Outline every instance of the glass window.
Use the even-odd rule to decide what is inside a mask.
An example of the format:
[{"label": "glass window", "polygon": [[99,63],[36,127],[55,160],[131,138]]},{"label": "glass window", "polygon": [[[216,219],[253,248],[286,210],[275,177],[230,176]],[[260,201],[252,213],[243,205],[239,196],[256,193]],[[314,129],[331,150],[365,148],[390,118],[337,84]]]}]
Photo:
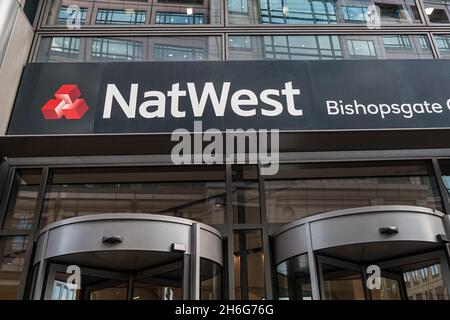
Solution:
[{"label": "glass window", "polygon": [[449,18],[450,14],[449,11],[450,5],[450,1],[446,0],[424,0],[423,3],[425,7],[425,14],[428,19],[431,23],[448,23],[450,22]]},{"label": "glass window", "polygon": [[[368,0],[355,1],[349,0],[247,0],[243,6],[240,1],[230,1],[228,8],[228,22],[231,24],[316,24],[367,23],[368,19],[369,8],[373,6],[377,6],[377,10],[382,25],[391,24],[402,24],[421,23],[420,17],[414,0],[403,0],[399,1],[391,0],[382,1]],[[238,8],[245,8],[245,16]]]},{"label": "glass window", "polygon": [[25,169],[23,170],[19,170],[15,172],[13,184],[6,212],[5,219],[3,223],[3,230],[30,230],[33,222],[36,204],[41,177],[41,170]]},{"label": "glass window", "polygon": [[359,57],[357,56],[366,57],[375,57],[376,55],[375,49],[373,41],[367,40],[347,40],[347,44],[349,55]]},{"label": "glass window", "polygon": [[192,14],[188,15],[188,14],[165,12],[157,12],[156,15],[156,24],[204,24],[204,18],[203,14]]},{"label": "glass window", "polygon": [[257,167],[249,165],[250,166],[234,166],[233,169],[232,197],[233,211],[233,223],[258,223],[261,221],[260,212],[260,203],[259,184],[257,174]]},{"label": "glass window", "polygon": [[450,35],[435,35],[434,38],[441,58],[449,59],[450,57]]},{"label": "glass window", "polygon": [[[83,7],[78,7],[76,12],[74,9],[73,9],[67,6],[61,6],[59,10],[58,17],[56,24],[67,24],[68,21],[72,21],[76,19],[77,20],[83,25],[86,23],[87,13],[87,8]],[[51,20],[51,16],[47,17]]]},{"label": "glass window", "polygon": [[367,7],[346,6],[342,6],[341,8],[344,20],[346,21],[353,22],[365,22],[369,20]]},{"label": "glass window", "polygon": [[53,55],[58,56],[75,57],[79,55],[80,49],[80,38],[76,37],[53,37],[51,43],[49,50]]},{"label": "glass window", "polygon": [[363,283],[363,277],[361,272],[346,268],[339,265],[329,264],[323,263],[321,266],[323,281],[323,289],[324,299],[329,300],[365,300],[365,297]]},{"label": "glass window", "polygon": [[96,17],[96,24],[124,24],[131,25],[144,24],[146,20],[146,12],[132,9],[125,10],[109,9],[98,9]]},{"label": "glass window", "polygon": [[235,283],[235,297],[239,300],[261,300],[265,298],[264,265],[262,246],[261,232],[258,230],[235,230],[234,239],[234,253]]},{"label": "glass window", "polygon": [[433,58],[431,46],[426,35],[391,35],[387,36],[367,35],[344,35],[340,36],[334,35],[277,35],[255,36],[232,35],[228,37],[229,55],[228,60],[331,60],[374,59],[404,59]]},{"label": "glass window", "polygon": [[350,208],[379,205],[408,205],[425,207],[442,211],[442,205],[436,180],[433,175],[431,167],[427,164],[413,161],[397,163],[393,162],[375,162],[351,164],[340,163],[323,165],[317,164],[301,164],[280,166],[278,174],[274,176],[266,177],[265,184],[267,213],[269,222],[278,223],[286,223],[320,213]]},{"label": "glass window", "polygon": [[121,39],[107,38],[93,38],[92,43],[92,56],[93,60],[100,60],[130,61],[142,61],[143,57],[143,41],[138,41]]},{"label": "glass window", "polygon": [[[406,284],[407,293],[408,297],[415,297],[416,300],[448,300],[449,298],[447,291],[445,288],[443,277],[440,271],[440,263],[428,263],[417,269],[412,264],[410,270],[403,273],[403,278]],[[433,275],[430,277],[427,275],[429,274]],[[434,290],[435,294],[432,294]]]},{"label": "glass window", "polygon": [[155,52],[154,53],[155,61],[195,61],[202,60],[205,53],[203,48],[185,47],[169,45],[159,44],[155,44],[154,47]]},{"label": "glass window", "polygon": [[37,55],[36,62],[61,62],[122,61],[191,61],[222,60],[222,45],[220,36],[190,36],[142,37],[43,37],[40,42]]},{"label": "glass window", "polygon": [[[49,0],[50,3],[46,13],[46,22],[47,26],[54,26],[69,23],[72,25],[79,19],[81,28],[87,25],[106,25],[120,27],[120,26],[137,27],[144,25],[154,25],[165,23],[182,25],[191,24],[207,24],[216,25],[221,23],[222,0],[182,0],[178,1],[174,0],[140,0],[136,1],[100,0],[82,0],[78,1],[68,0]],[[242,5],[244,5],[245,0],[242,0]]]},{"label": "glass window", "polygon": [[0,300],[13,300],[17,299],[19,285],[24,265],[25,255],[28,243],[28,237],[22,236],[12,236],[0,238]]},{"label": "glass window", "polygon": [[306,253],[301,255],[291,258],[279,264],[276,269],[277,273],[277,284],[278,300],[312,300],[312,294],[308,255]]},{"label": "glass window", "polygon": [[229,36],[228,39],[229,47],[231,47],[237,49],[241,49],[245,50],[247,49],[251,49],[251,37],[249,36]]},{"label": "glass window", "polygon": [[388,49],[394,49],[392,50],[401,49],[411,49],[412,47],[409,36],[405,35],[384,35],[383,38],[383,43],[385,48]]},{"label": "glass window", "polygon": [[228,0],[228,9],[230,13],[234,13],[247,14],[249,11],[248,4],[248,0]]},{"label": "glass window", "polygon": [[126,168],[107,168],[59,169],[52,172],[52,176],[47,187],[40,225],[42,227],[50,223],[67,218],[92,214],[111,213],[153,213],[186,218],[214,225],[222,224],[224,220],[226,190],[225,185],[225,172],[219,167],[206,167],[188,168],[180,166],[176,167]]}]

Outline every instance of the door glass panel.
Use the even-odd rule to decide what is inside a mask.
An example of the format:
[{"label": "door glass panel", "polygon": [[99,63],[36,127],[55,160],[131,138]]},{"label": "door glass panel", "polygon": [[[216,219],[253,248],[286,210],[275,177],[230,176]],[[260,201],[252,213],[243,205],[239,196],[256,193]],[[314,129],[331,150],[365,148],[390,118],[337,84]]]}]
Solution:
[{"label": "door glass panel", "polygon": [[163,286],[150,283],[146,283],[145,281],[136,281],[134,287],[134,291],[133,300],[182,300],[182,292],[181,288],[171,287],[167,286]]},{"label": "door glass panel", "polygon": [[22,236],[12,236],[0,238],[0,300],[15,300],[17,297],[19,285],[24,265],[26,250],[28,243],[28,237]]},{"label": "door glass panel", "polygon": [[97,290],[91,291],[89,294],[89,300],[126,300],[127,298],[127,285],[123,283],[120,283],[116,284],[113,282],[114,283],[104,284],[107,287]]},{"label": "door glass panel", "polygon": [[327,300],[364,300],[365,298],[363,284],[363,280],[361,272],[347,269],[339,266],[328,264],[322,264],[323,287],[324,297]]},{"label": "door glass panel", "polygon": [[6,213],[6,217],[3,226],[3,230],[30,230],[32,225],[41,176],[41,170],[35,169],[29,169],[25,170],[18,170],[15,174],[12,188],[11,195]]},{"label": "door glass panel", "polygon": [[309,267],[308,254],[304,254],[288,259],[277,266],[277,281],[278,299],[281,300],[312,300],[311,281]]},{"label": "door glass panel", "polygon": [[374,289],[369,291],[371,296],[372,301],[373,300],[401,300],[401,294],[399,280],[383,277],[381,279],[381,288],[378,290]]},{"label": "door glass panel", "polygon": [[409,300],[449,300],[448,293],[443,280],[442,269],[440,263],[436,263],[432,264],[429,264],[422,267],[413,269],[403,273],[407,294]]},{"label": "door glass panel", "polygon": [[133,300],[179,300],[183,299],[183,292],[182,288],[183,280],[183,266],[182,262],[177,264],[172,264],[167,266],[167,270],[159,273],[151,273],[147,276],[138,277],[134,282]]},{"label": "door glass panel", "polygon": [[80,300],[80,292],[75,285],[72,285],[67,282],[68,278],[71,275],[61,272],[56,272],[54,277],[52,289],[51,300]]},{"label": "door glass panel", "polygon": [[200,288],[200,300],[220,300],[222,297],[222,270],[221,266],[214,262],[203,258],[200,258],[200,275],[201,279]]}]

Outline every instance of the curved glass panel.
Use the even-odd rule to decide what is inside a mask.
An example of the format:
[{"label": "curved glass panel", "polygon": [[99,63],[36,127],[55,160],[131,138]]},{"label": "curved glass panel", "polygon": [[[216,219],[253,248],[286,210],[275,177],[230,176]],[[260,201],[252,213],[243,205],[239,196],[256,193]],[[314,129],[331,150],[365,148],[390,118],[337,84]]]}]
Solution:
[{"label": "curved glass panel", "polygon": [[222,278],[223,278],[222,267],[218,264],[210,260],[201,257],[200,262],[200,300],[218,300],[222,299],[222,285],[223,287]]},{"label": "curved glass panel", "polygon": [[278,265],[276,269],[277,273],[277,295],[279,300],[312,300],[311,280],[310,276],[308,256],[306,252],[305,254],[299,255],[286,260]]}]

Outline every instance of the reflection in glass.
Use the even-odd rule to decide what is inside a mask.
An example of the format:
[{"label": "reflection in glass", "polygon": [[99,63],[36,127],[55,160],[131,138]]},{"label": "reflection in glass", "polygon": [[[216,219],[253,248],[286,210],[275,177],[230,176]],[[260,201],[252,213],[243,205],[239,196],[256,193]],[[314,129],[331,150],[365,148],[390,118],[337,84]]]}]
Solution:
[{"label": "reflection in glass", "polygon": [[372,300],[401,300],[402,298],[400,290],[401,290],[399,282],[399,280],[385,277],[382,276],[380,280],[381,280],[381,284],[380,289],[375,289],[369,290],[369,293]]},{"label": "reflection in glass", "polygon": [[[112,26],[135,25],[175,24],[179,25],[194,24],[219,24],[221,17],[221,2],[224,0],[191,0],[187,1],[165,0],[146,0],[132,1],[110,0],[82,0],[78,1],[68,0],[50,0],[51,3],[48,9],[46,22],[47,26],[62,25],[79,18],[82,26],[89,25],[108,25]],[[72,7],[71,6],[75,5],[79,7]]]},{"label": "reflection in glass", "polygon": [[222,268],[216,263],[210,260],[204,258],[200,258],[200,282],[201,280],[200,289],[200,300],[218,300],[222,299]]},{"label": "reflection in glass", "polygon": [[131,25],[144,24],[146,19],[146,12],[142,11],[128,10],[128,11],[120,9],[98,9],[96,17],[96,24],[120,24]]},{"label": "reflection in glass", "polygon": [[365,300],[363,284],[363,280],[361,272],[348,269],[335,265],[327,264],[323,263],[322,266],[323,288],[324,298],[327,300]]},{"label": "reflection in glass", "polygon": [[26,250],[28,243],[28,237],[22,236],[11,236],[0,238],[0,300],[13,300],[17,299],[19,284],[21,278],[24,265]]},{"label": "reflection in glass", "polygon": [[[157,274],[151,273],[148,275],[141,276],[137,275],[136,279],[134,279],[132,300],[179,300],[183,299],[183,291],[182,287],[183,283],[183,267],[182,263],[167,265],[167,270]],[[171,266],[175,265],[175,267]]]},{"label": "reflection in glass", "polygon": [[448,23],[450,22],[449,18],[450,14],[450,2],[446,0],[424,0],[423,2],[425,9],[425,14],[428,19],[431,23]]},{"label": "reflection in glass", "polygon": [[228,38],[229,50],[229,60],[331,60],[374,59],[402,59],[433,58],[431,47],[426,35],[343,35],[339,36],[335,35],[281,35],[251,36],[231,35]]},{"label": "reflection in glass", "polygon": [[437,182],[430,167],[421,162],[385,163],[336,164],[321,165],[315,164],[291,165],[280,166],[279,174],[265,178],[265,185],[268,221],[275,223],[285,223],[320,213],[342,209],[378,205],[407,205],[418,206],[441,210],[442,208]]},{"label": "reflection in glass", "polygon": [[232,201],[233,205],[233,223],[257,223],[261,221],[260,212],[259,184],[257,178],[257,166],[235,166],[233,169],[233,176],[232,191],[233,197]]},{"label": "reflection in glass", "polygon": [[140,36],[132,37],[72,37],[65,36],[61,37],[43,37],[40,42],[36,62],[81,62],[104,61],[112,62],[133,61],[193,61],[222,60],[221,47],[222,49],[221,38],[218,36],[192,36],[144,37]]},{"label": "reflection in glass", "polygon": [[236,299],[249,300],[260,300],[265,298],[264,265],[264,259],[262,251],[262,245],[261,232],[258,230],[241,230],[235,231],[234,238],[234,246],[235,290],[235,295]]},{"label": "reflection in glass", "polygon": [[91,169],[61,169],[55,170],[46,190],[40,225],[42,227],[52,222],[72,217],[94,214],[109,213],[154,213],[186,218],[210,224],[223,224],[225,208],[225,202],[221,201],[225,195],[225,173],[220,169],[209,166],[194,170],[187,168],[131,168],[103,169],[99,168]]},{"label": "reflection in glass", "polygon": [[449,59],[450,57],[450,35],[435,35],[434,38],[435,38],[435,42],[437,46],[441,58]]},{"label": "reflection in glass", "polygon": [[421,22],[417,7],[414,0],[364,0],[360,1],[342,0],[230,0],[228,8],[228,20],[230,24],[316,24],[367,23],[369,20],[369,7],[376,6],[380,16],[381,25],[392,24],[408,24]]},{"label": "reflection in glass", "polygon": [[310,276],[308,256],[306,253],[301,255],[291,258],[279,264],[276,269],[277,273],[277,284],[278,300],[312,300],[311,280]]},{"label": "reflection in glass", "polygon": [[41,176],[41,169],[31,170],[19,170],[15,172],[13,184],[6,213],[5,220],[3,224],[3,230],[30,230],[33,222],[34,215]]},{"label": "reflection in glass", "polygon": [[440,263],[435,263],[422,266],[421,268],[415,268],[403,273],[403,278],[405,282],[407,294],[409,300],[449,300],[449,296],[444,281]]}]

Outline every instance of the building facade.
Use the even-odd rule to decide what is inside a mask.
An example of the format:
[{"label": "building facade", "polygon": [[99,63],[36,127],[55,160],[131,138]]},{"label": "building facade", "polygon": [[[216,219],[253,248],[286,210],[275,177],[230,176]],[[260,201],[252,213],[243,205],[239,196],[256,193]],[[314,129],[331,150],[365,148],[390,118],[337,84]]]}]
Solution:
[{"label": "building facade", "polygon": [[[417,0],[81,0],[1,0],[0,11],[0,299],[98,300],[103,299],[251,299],[449,300],[450,285],[450,198],[450,115],[450,61],[450,2]],[[195,137],[212,129],[217,135],[229,129],[259,129],[259,140],[267,129],[276,140],[270,151],[277,154],[275,174],[264,174],[268,164],[259,158],[251,162],[251,147],[262,143],[249,137],[244,161],[225,161],[226,153],[215,151],[217,162],[206,164],[202,155],[210,138],[201,135],[199,147]],[[173,158],[173,131],[182,128],[192,136],[192,161],[177,165]]]}]

